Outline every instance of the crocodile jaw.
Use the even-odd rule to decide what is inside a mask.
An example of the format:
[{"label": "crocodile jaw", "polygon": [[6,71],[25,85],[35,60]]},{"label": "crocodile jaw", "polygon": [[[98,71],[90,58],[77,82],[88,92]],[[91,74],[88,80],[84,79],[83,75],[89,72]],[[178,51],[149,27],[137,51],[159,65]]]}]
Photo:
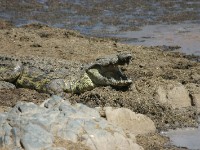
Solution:
[{"label": "crocodile jaw", "polygon": [[94,68],[87,70],[87,73],[88,75],[94,83],[95,85],[100,86],[107,86],[122,87],[126,87],[132,84],[132,80],[127,78],[121,71],[118,67],[113,65],[108,65],[110,66],[98,68]]},{"label": "crocodile jaw", "polygon": [[119,53],[121,54],[107,56],[100,58],[96,59],[96,61],[88,66],[86,68],[86,72],[92,81],[96,86],[107,86],[122,87],[126,87],[132,84],[132,80],[127,78],[127,76],[120,70],[119,65],[124,65],[129,64],[132,59],[132,55],[129,53],[123,52],[125,53]]}]

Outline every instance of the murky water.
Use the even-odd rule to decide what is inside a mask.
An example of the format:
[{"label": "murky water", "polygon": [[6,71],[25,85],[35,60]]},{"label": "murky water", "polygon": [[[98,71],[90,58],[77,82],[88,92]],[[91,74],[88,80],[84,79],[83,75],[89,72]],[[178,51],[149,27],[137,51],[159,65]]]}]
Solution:
[{"label": "murky water", "polygon": [[200,125],[199,128],[189,128],[183,129],[171,130],[167,132],[163,132],[163,135],[165,135],[169,137],[170,137],[171,143],[171,144],[175,145],[179,147],[185,147],[191,150],[200,150]]},{"label": "murky water", "polygon": [[[161,0],[141,0],[137,1],[121,0],[83,0],[85,1],[77,0],[8,0],[0,2],[0,16],[4,18],[11,19],[16,23],[20,25],[19,19],[24,20],[24,23],[30,19],[54,25],[57,22],[65,24],[69,21],[67,27],[76,25],[81,26],[84,31],[84,25],[87,25],[87,27],[92,27],[101,22],[105,25],[111,24],[119,26],[126,26],[124,27],[133,26],[140,26],[146,24],[151,24],[167,22],[177,22],[189,20],[194,21],[198,20],[200,11],[199,8],[200,4],[199,0],[169,0],[165,1]],[[73,22],[73,15],[80,17],[84,17],[89,18],[89,25],[87,20],[83,21],[78,20],[78,18]],[[45,14],[46,18],[43,17]],[[69,19],[72,18],[72,20]]]},{"label": "murky water", "polygon": [[129,31],[121,32],[112,35],[115,37],[121,38],[121,41],[123,41],[130,44],[136,45],[155,46],[159,45],[176,46],[181,46],[180,50],[185,53],[190,54],[200,55],[200,26],[199,24],[185,23],[179,23],[181,24],[167,25],[148,25],[142,28],[142,30],[138,31]]},{"label": "murky water", "polygon": [[[200,55],[199,49],[200,45],[199,39],[200,29],[200,0],[169,0],[165,1],[161,0],[141,0],[137,1],[121,0],[83,0],[85,1],[77,0],[7,0],[5,1],[0,1],[0,18],[12,21],[15,25],[20,26],[26,24],[38,22],[48,24],[48,25],[57,27],[77,30],[84,34],[96,36],[107,36],[112,37],[112,36],[126,39],[126,42],[132,44],[151,46],[158,45],[177,45],[181,46],[180,51],[190,54]],[[134,31],[139,29],[143,29],[140,31]]]}]

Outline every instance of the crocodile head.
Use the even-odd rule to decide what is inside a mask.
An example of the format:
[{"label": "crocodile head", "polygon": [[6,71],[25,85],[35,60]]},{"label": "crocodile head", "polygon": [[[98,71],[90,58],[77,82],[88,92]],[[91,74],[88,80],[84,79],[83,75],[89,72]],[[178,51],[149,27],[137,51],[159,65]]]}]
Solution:
[{"label": "crocodile head", "polygon": [[127,77],[122,71],[120,68],[120,64],[121,65],[129,64],[132,58],[132,55],[128,53],[120,53],[122,54],[112,55],[96,59],[96,61],[90,64],[85,66],[83,70],[85,72],[81,78],[76,82],[71,83],[67,82],[65,90],[68,92],[77,93],[81,93],[92,89],[99,86],[103,86],[122,87],[128,87],[131,83],[132,85],[132,80]]},{"label": "crocodile head", "polygon": [[96,86],[107,86],[122,87],[129,86],[132,82],[132,80],[127,77],[122,71],[119,66],[120,65],[122,65],[129,64],[132,57],[131,54],[127,53],[123,53],[121,54],[108,56],[108,57],[99,58],[92,64],[86,69],[86,72],[92,81]]}]

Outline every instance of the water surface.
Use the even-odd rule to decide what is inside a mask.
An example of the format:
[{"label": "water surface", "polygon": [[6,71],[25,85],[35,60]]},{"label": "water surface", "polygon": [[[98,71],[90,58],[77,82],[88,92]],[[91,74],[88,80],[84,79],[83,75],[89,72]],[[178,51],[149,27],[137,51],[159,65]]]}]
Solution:
[{"label": "water surface", "polygon": [[20,26],[31,23],[44,23],[56,27],[77,30],[84,34],[95,36],[127,38],[125,42],[132,44],[149,46],[160,45],[177,45],[181,46],[180,51],[190,54],[199,55],[199,38],[200,30],[199,32],[200,20],[200,0],[169,0],[165,1],[161,0],[132,0],[134,1],[126,0],[83,0],[85,1],[77,0],[5,0],[0,2],[0,19],[5,19],[13,22],[16,26]]},{"label": "water surface", "polygon": [[180,147],[185,147],[191,150],[199,150],[200,148],[200,125],[199,128],[187,128],[183,129],[171,130],[167,132],[162,133],[170,138],[172,144],[177,146]]},{"label": "water surface", "polygon": [[160,24],[154,25],[148,25],[142,28],[142,30],[136,31],[130,31],[120,32],[116,34],[113,34],[114,37],[118,37],[119,38],[126,43],[128,43],[134,45],[156,46],[158,45],[173,46],[181,46],[180,51],[188,54],[192,54],[199,55],[200,57],[200,26],[199,24],[195,24],[189,23],[185,22],[187,23],[183,23],[167,25]]}]

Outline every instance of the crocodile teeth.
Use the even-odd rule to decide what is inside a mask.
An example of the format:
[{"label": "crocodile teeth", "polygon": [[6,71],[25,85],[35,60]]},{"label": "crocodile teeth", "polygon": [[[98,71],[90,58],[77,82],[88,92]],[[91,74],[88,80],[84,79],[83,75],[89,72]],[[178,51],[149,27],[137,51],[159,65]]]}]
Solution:
[{"label": "crocodile teeth", "polygon": [[131,79],[123,80],[116,80],[113,78],[108,80],[110,81],[110,85],[115,86],[127,86],[131,84],[132,84],[132,80]]}]

